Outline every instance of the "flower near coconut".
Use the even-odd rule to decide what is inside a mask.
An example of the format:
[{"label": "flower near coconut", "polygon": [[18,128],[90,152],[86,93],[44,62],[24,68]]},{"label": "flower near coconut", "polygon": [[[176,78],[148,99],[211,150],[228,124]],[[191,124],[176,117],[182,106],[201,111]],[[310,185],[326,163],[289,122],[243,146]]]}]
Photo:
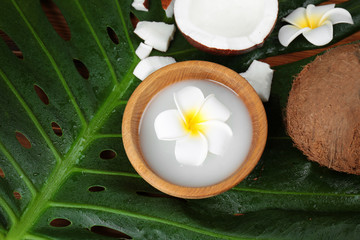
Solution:
[{"label": "flower near coconut", "polygon": [[177,109],[172,109],[161,112],[156,118],[154,122],[155,131],[158,139],[168,141],[176,141],[175,146],[175,159],[182,164],[187,165],[199,166],[204,162],[207,156],[208,152],[218,155],[223,154],[233,134],[231,128],[225,123],[229,118],[231,114],[227,107],[217,100],[214,94],[210,94],[205,98],[202,92],[199,88],[192,86],[188,86],[174,93],[174,99]]},{"label": "flower near coconut", "polygon": [[296,9],[286,17],[282,20],[292,24],[283,26],[279,31],[279,40],[282,45],[286,47],[298,36],[301,34],[311,43],[317,46],[321,46],[327,44],[332,40],[333,36],[333,24],[343,23],[354,24],[351,15],[346,9],[340,8],[335,8],[335,4],[331,4],[319,6],[315,6],[310,4],[305,8],[301,7]]}]

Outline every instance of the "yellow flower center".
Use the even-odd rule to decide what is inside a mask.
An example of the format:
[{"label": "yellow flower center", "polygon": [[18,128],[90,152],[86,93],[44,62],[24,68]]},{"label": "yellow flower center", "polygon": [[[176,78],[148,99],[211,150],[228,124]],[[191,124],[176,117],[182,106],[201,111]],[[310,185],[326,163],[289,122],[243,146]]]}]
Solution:
[{"label": "yellow flower center", "polygon": [[191,134],[192,135],[198,135],[198,133],[204,131],[204,126],[200,124],[198,124],[206,121],[206,120],[203,115],[203,114],[198,113],[196,110],[193,110],[186,112],[184,115],[185,120],[184,125],[185,130]]},{"label": "yellow flower center", "polygon": [[312,29],[314,29],[322,25],[320,22],[322,16],[321,15],[317,15],[313,14],[311,16],[300,19],[299,19],[297,23],[300,27],[300,28],[304,28],[308,27]]}]

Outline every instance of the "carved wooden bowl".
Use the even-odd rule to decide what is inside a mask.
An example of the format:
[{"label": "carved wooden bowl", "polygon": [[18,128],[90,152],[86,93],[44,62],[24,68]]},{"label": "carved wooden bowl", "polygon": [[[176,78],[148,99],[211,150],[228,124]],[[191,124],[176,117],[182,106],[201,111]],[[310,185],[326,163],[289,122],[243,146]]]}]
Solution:
[{"label": "carved wooden bowl", "polygon": [[[135,90],[129,100],[124,113],[122,125],[122,132],[124,145],[126,153],[131,163],[140,176],[155,188],[167,194],[177,197],[195,199],[210,197],[221,193],[228,190],[236,185],[246,177],[251,172],[258,162],[263,152],[267,137],[267,123],[266,114],[262,103],[257,94],[248,82],[237,73],[230,69],[218,64],[202,61],[186,61],[172,64],[158,70],[145,79]],[[202,187],[188,187],[177,185],[165,180],[156,174],[149,166],[143,156],[140,145],[139,134],[139,125],[143,113],[150,100],[160,91],[166,87],[177,82],[192,79],[210,79],[226,86],[233,90],[244,103],[248,109],[252,123],[253,130],[251,146],[246,158],[241,165],[234,173],[224,180],[213,185]]]}]

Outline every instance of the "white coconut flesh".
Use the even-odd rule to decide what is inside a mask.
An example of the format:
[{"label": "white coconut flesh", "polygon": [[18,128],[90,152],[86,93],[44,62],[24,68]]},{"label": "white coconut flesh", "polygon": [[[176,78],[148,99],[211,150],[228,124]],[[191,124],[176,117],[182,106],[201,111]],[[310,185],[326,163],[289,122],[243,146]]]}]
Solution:
[{"label": "white coconut flesh", "polygon": [[270,94],[273,75],[273,70],[271,69],[269,64],[255,60],[251,63],[251,64],[246,72],[240,73],[241,76],[247,80],[257,93],[262,101],[265,102],[269,101]]},{"label": "white coconut flesh", "polygon": [[195,41],[207,47],[212,48],[228,50],[240,50],[247,49],[262,43],[272,30],[277,18],[278,10],[278,0],[185,0],[175,0],[174,13],[177,25],[184,35],[186,35]]},{"label": "white coconut flesh", "polygon": [[174,24],[167,24],[163,22],[159,22],[139,21],[134,31],[134,33],[144,40],[146,44],[153,47],[153,48],[163,52],[166,52],[169,46],[170,42],[173,38],[176,29]]},{"label": "white coconut flesh", "polygon": [[163,67],[176,62],[175,58],[170,57],[158,56],[152,56],[143,59],[138,63],[133,72],[134,75],[141,80],[143,80],[150,75],[150,74]]},{"label": "white coconut flesh", "polygon": [[164,8],[167,17],[170,18],[172,18],[174,13],[174,4],[175,0],[172,0],[168,7],[165,9]]},{"label": "white coconut flesh", "polygon": [[145,4],[145,0],[134,0],[132,4],[132,5],[136,10],[148,12],[148,10]]},{"label": "white coconut flesh", "polygon": [[140,43],[137,49],[136,49],[135,53],[141,60],[149,56],[153,48],[153,47],[143,43]]}]

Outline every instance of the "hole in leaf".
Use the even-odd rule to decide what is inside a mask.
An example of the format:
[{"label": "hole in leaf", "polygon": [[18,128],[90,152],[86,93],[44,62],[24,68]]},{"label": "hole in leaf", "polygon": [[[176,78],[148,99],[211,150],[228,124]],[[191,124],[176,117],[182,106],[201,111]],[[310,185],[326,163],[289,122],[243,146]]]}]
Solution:
[{"label": "hole in leaf", "polygon": [[27,149],[30,149],[31,148],[31,144],[29,140],[21,133],[16,131],[16,137],[18,141],[21,145],[22,146]]},{"label": "hole in leaf", "polygon": [[1,178],[5,178],[5,174],[3,170],[2,169],[1,167],[0,169],[0,176]]},{"label": "hole in leaf", "polygon": [[62,136],[63,133],[61,128],[56,122],[52,122],[51,125],[54,132],[57,136]]},{"label": "hole in leaf", "polygon": [[53,28],[57,33],[63,40],[68,41],[71,39],[71,33],[69,27],[65,18],[58,7],[57,6],[52,0],[40,0],[41,5],[44,12],[49,21]]},{"label": "hole in leaf", "polygon": [[49,103],[49,99],[47,95],[43,90],[43,89],[36,85],[34,85],[34,89],[40,100],[46,105],[50,104]]},{"label": "hole in leaf", "polygon": [[71,223],[72,222],[68,220],[63,218],[55,218],[57,219],[53,219],[50,223],[51,226],[56,227],[66,227],[70,225]]},{"label": "hole in leaf", "polygon": [[105,160],[109,160],[115,158],[117,154],[116,153],[115,151],[111,150],[105,150],[100,153],[100,158]]},{"label": "hole in leaf", "polygon": [[89,77],[89,72],[87,68],[84,64],[84,63],[77,59],[73,59],[74,64],[76,68],[79,73],[84,79],[88,79]]},{"label": "hole in leaf", "polygon": [[139,21],[139,20],[131,11],[130,16],[131,23],[134,29],[135,29]]},{"label": "hole in leaf", "polygon": [[114,229],[108,227],[102,226],[94,226],[90,228],[90,231],[96,234],[104,236],[112,237],[117,238],[127,239],[131,239],[133,238],[124,233]]},{"label": "hole in leaf", "polygon": [[100,192],[105,190],[105,187],[101,186],[93,186],[89,188],[88,191],[93,192]]},{"label": "hole in leaf", "polygon": [[119,40],[117,35],[113,29],[109,27],[107,27],[107,32],[110,38],[115,44],[119,44]]},{"label": "hole in leaf", "polygon": [[4,41],[9,48],[19,59],[23,59],[23,55],[19,48],[16,44],[4,31],[0,30],[0,36]]},{"label": "hole in leaf", "polygon": [[13,192],[14,197],[18,200],[20,200],[22,197],[20,193],[16,191]]}]

